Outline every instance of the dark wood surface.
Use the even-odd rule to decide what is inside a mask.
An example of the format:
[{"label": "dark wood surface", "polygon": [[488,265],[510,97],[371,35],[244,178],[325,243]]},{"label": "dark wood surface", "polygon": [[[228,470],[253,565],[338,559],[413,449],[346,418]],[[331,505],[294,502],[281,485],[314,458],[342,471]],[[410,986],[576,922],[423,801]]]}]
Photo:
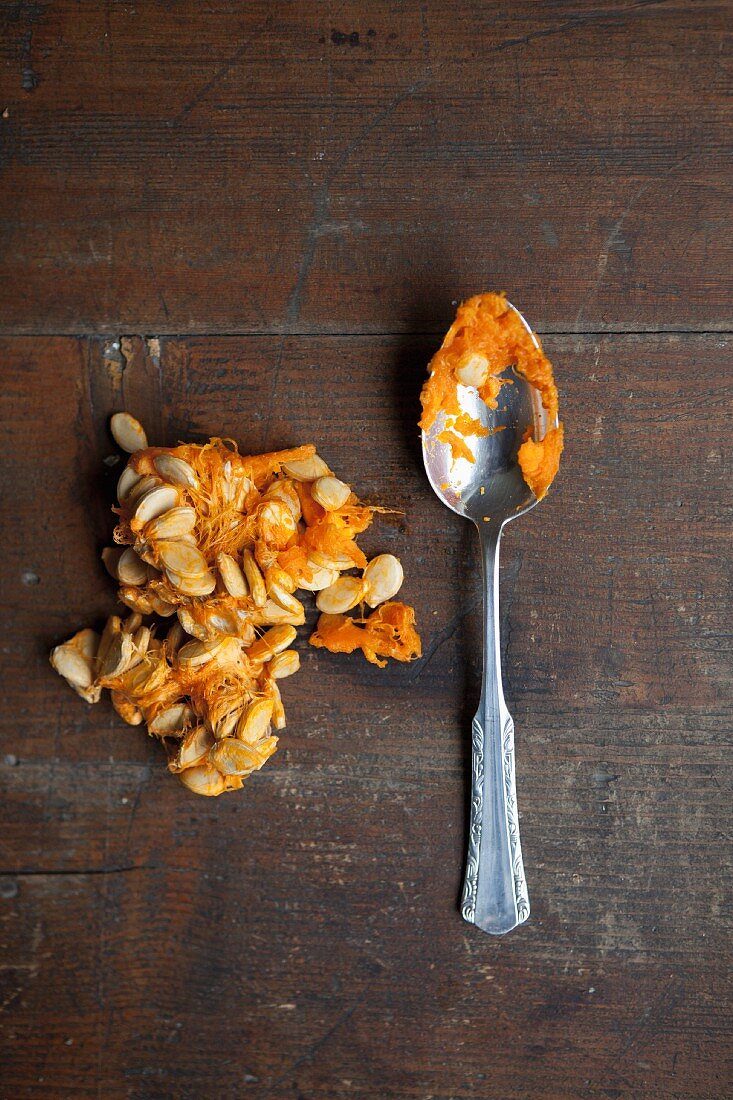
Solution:
[{"label": "dark wood surface", "polygon": [[[303,1100],[717,1100],[730,1095],[730,390],[730,4],[722,3],[305,4],[21,2],[0,4],[0,225],[0,321],[3,646],[0,769],[0,1097]],[[400,508],[369,531],[364,546],[399,553],[426,645],[422,662],[383,670],[302,646],[303,670],[283,686],[289,723],[276,758],[237,795],[198,801],[166,775],[157,746],[103,704],[89,709],[48,669],[48,647],[114,609],[113,589],[99,562],[116,474],[106,418],[123,405],[142,419],[155,443],[230,434],[251,451],[311,440],[361,495]],[[464,854],[470,718],[477,700],[480,660],[478,556],[471,531],[432,497],[421,469],[415,418],[423,370],[458,296],[504,286],[544,335],[559,381],[568,451],[548,501],[506,533],[502,574],[504,686],[517,728],[519,802],[533,913],[530,924],[498,941],[463,923],[456,909]],[[122,364],[108,349],[126,336]]]}]

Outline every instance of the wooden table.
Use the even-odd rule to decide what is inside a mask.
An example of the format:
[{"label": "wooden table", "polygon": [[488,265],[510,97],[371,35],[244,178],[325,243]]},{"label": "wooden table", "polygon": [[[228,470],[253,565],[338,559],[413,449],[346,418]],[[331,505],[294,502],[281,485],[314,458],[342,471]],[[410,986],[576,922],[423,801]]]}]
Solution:
[{"label": "wooden table", "polygon": [[[295,3],[23,1],[1,4],[2,289],[3,713],[0,910],[4,1049],[0,1097],[538,1100],[721,1098],[729,1093],[729,854],[730,606],[727,601],[730,499],[730,38],[733,10],[728,2]],[[48,669],[48,647],[113,610],[114,594],[97,556],[111,532],[108,414],[125,406],[142,419],[155,443],[230,434],[248,451],[311,440],[363,496],[400,508],[372,531],[366,545],[401,555],[426,646],[422,662],[378,671],[356,657],[340,659],[302,645],[303,670],[284,687],[289,720],[277,757],[237,796],[196,800],[166,774],[157,744],[123,725],[107,703],[89,709]],[[462,922],[457,909],[465,840],[470,716],[476,704],[480,661],[478,556],[472,532],[433,498],[421,470],[415,417],[425,365],[462,295],[504,287],[543,336],[560,384],[568,444],[559,482],[544,505],[506,534],[502,572],[505,685],[517,728],[519,801],[533,915],[529,925],[499,941]]]}]

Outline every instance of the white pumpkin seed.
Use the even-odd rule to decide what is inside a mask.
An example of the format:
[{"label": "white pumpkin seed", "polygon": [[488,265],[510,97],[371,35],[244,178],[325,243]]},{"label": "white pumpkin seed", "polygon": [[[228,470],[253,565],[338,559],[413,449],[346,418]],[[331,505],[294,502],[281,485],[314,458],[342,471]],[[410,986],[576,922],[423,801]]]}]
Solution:
[{"label": "white pumpkin seed", "polygon": [[144,719],[142,712],[137,705],[128,699],[126,695],[121,692],[113,690],[111,693],[111,701],[114,708],[118,715],[128,724],[134,726],[140,725]]},{"label": "white pumpkin seed", "polygon": [[159,561],[166,571],[171,571],[183,577],[195,580],[205,576],[208,572],[208,566],[206,560],[198,549],[178,540],[158,541],[156,548]]},{"label": "white pumpkin seed", "polygon": [[278,584],[272,584],[269,589],[271,600],[273,601],[290,615],[297,617],[304,615],[304,608],[301,602],[297,598],[286,591]]},{"label": "white pumpkin seed", "polygon": [[304,482],[312,482],[321,477],[329,475],[331,471],[323,459],[316,454],[308,458],[300,460],[296,460],[283,464],[283,470],[291,477],[297,481]]},{"label": "white pumpkin seed", "polygon": [[210,639],[203,641],[197,640],[184,644],[179,650],[177,655],[179,664],[182,668],[191,669],[201,667],[213,659],[222,645],[222,639]]},{"label": "white pumpkin seed", "polygon": [[[185,576],[173,570],[166,569],[166,576],[171,585],[185,595],[196,597],[202,597],[210,594],[216,586],[216,579],[213,573],[208,572],[196,577]],[[170,613],[176,610],[173,607]]]},{"label": "white pumpkin seed", "polygon": [[152,594],[146,591],[138,589],[133,586],[122,586],[118,591],[117,595],[119,600],[128,607],[143,614],[151,614],[153,611],[152,598]]},{"label": "white pumpkin seed", "polygon": [[302,625],[305,621],[305,614],[304,609],[297,613],[285,610],[281,605],[273,600],[268,599],[263,608],[257,609],[253,617],[253,621],[255,625],[289,624],[295,626]]},{"label": "white pumpkin seed", "polygon": [[264,607],[267,600],[267,591],[264,578],[250,550],[243,550],[243,571],[249,586],[251,597],[256,607]]},{"label": "white pumpkin seed", "polygon": [[205,627],[198,623],[188,609],[180,606],[177,610],[178,621],[185,633],[204,642],[209,637]]},{"label": "white pumpkin seed", "polygon": [[169,629],[165,639],[167,651],[171,656],[176,653],[183,641],[184,635],[184,629],[180,621],[176,621]]},{"label": "white pumpkin seed", "polygon": [[488,376],[489,364],[485,357],[475,352],[466,352],[461,358],[455,372],[457,381],[464,386],[478,388],[484,385]]},{"label": "white pumpkin seed", "polygon": [[150,521],[142,531],[142,537],[146,540],[182,539],[191,534],[196,524],[196,511],[192,508],[185,505],[173,508]]},{"label": "white pumpkin seed", "polygon": [[351,489],[347,484],[332,476],[324,476],[319,478],[313,483],[311,491],[313,499],[327,511],[334,511],[345,505],[351,493]]},{"label": "white pumpkin seed", "polygon": [[177,606],[167,601],[153,591],[149,596],[152,611],[161,617],[169,617],[177,612]]},{"label": "white pumpkin seed", "polygon": [[132,612],[122,623],[122,630],[130,634],[134,635],[143,623],[142,615],[138,612]]},{"label": "white pumpkin seed", "polygon": [[246,776],[261,766],[260,758],[252,746],[234,738],[227,738],[217,742],[209,751],[208,760],[224,775],[235,775]]},{"label": "white pumpkin seed", "polygon": [[268,689],[271,695],[273,702],[272,724],[275,729],[279,730],[285,728],[286,724],[285,712],[280,692],[277,684],[273,678],[268,681]]},{"label": "white pumpkin seed", "polygon": [[370,607],[374,607],[393,598],[402,586],[404,575],[402,566],[398,558],[390,554],[382,554],[372,559],[364,571],[363,578],[366,588],[364,599]]},{"label": "white pumpkin seed", "polygon": [[309,565],[311,573],[311,578],[301,577],[298,582],[298,587],[312,592],[318,592],[332,585],[339,578],[339,572],[335,569],[326,568],[309,561]]},{"label": "white pumpkin seed", "polygon": [[126,509],[133,509],[137,502],[146,494],[154,488],[163,486],[162,480],[153,475],[145,475],[136,483],[128,493],[125,502]]},{"label": "white pumpkin seed", "polygon": [[292,481],[288,479],[278,479],[271,483],[263,495],[264,500],[277,499],[286,505],[297,522],[301,517],[301,506],[298,494]]},{"label": "white pumpkin seed", "polygon": [[151,489],[138,499],[131,522],[135,525],[135,529],[140,529],[151,520],[177,506],[179,499],[178,490],[172,486],[158,485]]},{"label": "white pumpkin seed", "polygon": [[118,563],[124,551],[122,547],[116,546],[114,547],[106,547],[102,550],[101,557],[104,565],[108,572],[115,580],[119,580],[119,576],[117,570]]},{"label": "white pumpkin seed", "polygon": [[50,662],[53,668],[79,693],[86,691],[92,687],[94,680],[94,674],[93,659],[85,655],[75,643],[76,636],[67,642],[54,648],[50,656]]},{"label": "white pumpkin seed", "polygon": [[291,625],[279,625],[271,628],[249,648],[247,655],[251,661],[266,661],[289,647],[296,638],[297,632]]},{"label": "white pumpkin seed", "polygon": [[120,476],[117,485],[117,496],[119,503],[123,503],[130,494],[134,487],[142,480],[142,477],[132,466],[127,465]]},{"label": "white pumpkin seed", "polygon": [[118,578],[124,585],[137,587],[146,584],[148,579],[147,567],[133,548],[127,547],[121,555],[117,565],[117,572]]},{"label": "white pumpkin seed", "polygon": [[130,665],[133,655],[133,641],[131,635],[125,632],[120,632],[114,636],[100,664],[99,675],[99,680],[113,679],[122,674]]},{"label": "white pumpkin seed", "polygon": [[361,578],[350,576],[342,576],[329,587],[319,592],[316,598],[316,605],[320,611],[330,614],[342,614],[356,606],[364,598],[365,586]]},{"label": "white pumpkin seed", "polygon": [[114,639],[122,630],[122,622],[119,616],[113,615],[108,618],[100,638],[96,654],[97,668],[99,668],[106,657],[107,652]]},{"label": "white pumpkin seed", "polygon": [[178,772],[194,766],[202,762],[215,741],[211,732],[205,725],[199,725],[191,730],[182,740],[176,753],[169,763],[168,768],[173,772]]},{"label": "white pumpkin seed", "polygon": [[147,626],[142,625],[137,629],[133,635],[133,645],[137,654],[142,657],[147,653],[151,640],[151,629]]},{"label": "white pumpkin seed", "polygon": [[156,456],[152,463],[164,481],[170,484],[184,488],[198,489],[198,479],[193,469],[189,463],[180,457],[165,452]]},{"label": "white pumpkin seed", "polygon": [[250,704],[242,714],[237,725],[236,735],[239,740],[249,744],[253,744],[260,740],[266,733],[270,724],[274,706],[273,700],[268,698],[261,698]]},{"label": "white pumpkin seed", "polygon": [[248,585],[242,570],[234,558],[229,554],[222,552],[217,555],[217,566],[227,592],[234,598],[242,598],[247,596],[249,591]]},{"label": "white pumpkin seed", "polygon": [[354,560],[346,554],[328,554],[322,551],[314,550],[309,555],[309,561],[324,568],[335,570],[340,572],[354,568],[355,564]]},{"label": "white pumpkin seed", "polygon": [[184,702],[178,702],[167,707],[156,714],[148,723],[149,732],[157,736],[167,736],[180,733],[193,723],[195,716],[191,707]]},{"label": "white pumpkin seed", "polygon": [[274,679],[280,679],[288,677],[292,675],[298,671],[300,667],[300,657],[297,651],[290,649],[280,653],[269,662],[268,669],[268,675]]},{"label": "white pumpkin seed", "polygon": [[194,793],[204,796],[218,796],[227,789],[227,784],[223,775],[212,765],[208,763],[204,763],[192,767],[188,767],[178,773],[181,782]]},{"label": "white pumpkin seed", "polygon": [[148,447],[148,441],[144,430],[139,422],[127,412],[121,412],[113,415],[110,422],[110,426],[113,437],[120,448],[129,454]]}]

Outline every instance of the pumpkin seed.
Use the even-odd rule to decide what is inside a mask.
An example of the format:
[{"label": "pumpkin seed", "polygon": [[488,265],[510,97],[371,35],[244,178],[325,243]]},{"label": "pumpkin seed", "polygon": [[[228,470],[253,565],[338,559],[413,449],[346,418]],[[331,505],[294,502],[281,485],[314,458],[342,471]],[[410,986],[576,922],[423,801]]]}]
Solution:
[{"label": "pumpkin seed", "polygon": [[204,641],[208,639],[208,633],[204,627],[198,623],[189,610],[183,607],[178,607],[177,612],[178,620],[185,633],[194,638]]},{"label": "pumpkin seed", "polygon": [[132,586],[124,586],[119,589],[117,594],[120,601],[128,607],[143,614],[151,614],[153,610],[152,598],[150,593],[143,591]]},{"label": "pumpkin seed", "polygon": [[402,586],[404,575],[402,566],[398,558],[390,554],[382,554],[372,559],[364,571],[363,578],[366,588],[364,599],[370,607],[375,607],[384,602],[392,599]]},{"label": "pumpkin seed", "polygon": [[121,505],[130,494],[134,487],[142,480],[142,477],[132,466],[127,465],[120,476],[117,485],[117,499]]},{"label": "pumpkin seed", "polygon": [[142,712],[137,705],[128,699],[126,695],[118,691],[113,690],[111,693],[111,701],[114,708],[118,715],[128,724],[134,726],[140,725],[144,720]]},{"label": "pumpkin seed", "polygon": [[334,570],[339,572],[354,568],[355,564],[354,560],[348,555],[343,553],[330,554],[317,550],[313,550],[309,555],[309,561],[323,568]]},{"label": "pumpkin seed", "polygon": [[195,716],[191,707],[184,702],[178,702],[167,707],[157,713],[148,723],[149,732],[157,736],[167,736],[180,733],[193,723]]},{"label": "pumpkin seed", "polygon": [[133,645],[136,652],[142,657],[148,650],[151,639],[151,630],[148,626],[140,625],[133,635]]},{"label": "pumpkin seed", "polygon": [[201,763],[214,743],[214,739],[210,730],[204,725],[199,725],[186,734],[168,765],[169,769],[173,772],[183,771]]},{"label": "pumpkin seed", "polygon": [[223,645],[223,639],[217,638],[203,641],[195,640],[184,644],[177,653],[179,667],[187,669],[194,669],[202,666],[214,658]]},{"label": "pumpkin seed", "polygon": [[309,566],[312,578],[308,579],[303,575],[298,582],[298,587],[312,592],[318,592],[332,585],[339,578],[339,573],[337,569],[330,569],[309,561]]},{"label": "pumpkin seed", "polygon": [[142,532],[142,537],[146,540],[182,539],[191,534],[195,526],[197,517],[194,509],[187,506],[179,506],[173,508],[152,520],[146,525]]},{"label": "pumpkin seed", "polygon": [[124,549],[117,564],[117,576],[123,585],[136,587],[147,584],[148,576],[147,566],[133,548],[129,547]]},{"label": "pumpkin seed", "polygon": [[290,649],[282,652],[272,659],[268,666],[268,675],[275,679],[280,679],[288,677],[296,673],[300,667],[300,657],[297,651]]},{"label": "pumpkin seed", "polygon": [[122,631],[114,636],[99,666],[99,680],[111,680],[122,674],[130,665],[133,655],[133,641],[131,635]]},{"label": "pumpkin seed", "polygon": [[120,628],[133,636],[143,623],[142,615],[138,612],[133,612],[123,621]]},{"label": "pumpkin seed", "polygon": [[277,565],[272,565],[265,571],[265,580],[268,593],[271,594],[273,586],[277,586],[282,590],[289,594],[294,593],[297,586],[295,580],[283,569]]},{"label": "pumpkin seed", "polygon": [[245,549],[243,552],[243,569],[245,577],[249,586],[251,597],[256,607],[263,607],[267,601],[267,591],[263,575],[258,566],[251,551]]},{"label": "pumpkin seed", "polygon": [[463,354],[455,371],[456,381],[465,386],[478,388],[484,385],[488,376],[489,366],[488,360],[478,353],[469,351]]},{"label": "pumpkin seed", "polygon": [[128,494],[125,501],[126,508],[130,509],[146,494],[154,488],[162,486],[161,480],[153,475],[147,475],[140,478]]},{"label": "pumpkin seed", "polygon": [[153,464],[163,480],[169,484],[185,488],[198,489],[198,479],[191,465],[183,459],[164,451],[153,459]]},{"label": "pumpkin seed", "polygon": [[96,658],[98,669],[106,656],[108,650],[114,639],[122,630],[122,622],[119,616],[113,615],[108,617],[107,621],[101,635],[97,649]]},{"label": "pumpkin seed", "polygon": [[279,730],[285,728],[286,724],[286,718],[281,696],[278,686],[273,678],[268,681],[268,690],[273,701],[273,707],[272,722],[273,728]]},{"label": "pumpkin seed", "polygon": [[148,447],[148,441],[144,430],[139,422],[127,412],[121,412],[113,415],[110,422],[111,432],[115,441],[121,449],[131,454]]},{"label": "pumpkin seed", "polygon": [[285,590],[278,584],[273,584],[270,588],[270,596],[273,601],[291,615],[295,617],[304,616],[304,608],[301,602],[294,596]]},{"label": "pumpkin seed", "polygon": [[192,767],[188,767],[178,773],[181,782],[194,793],[204,796],[218,796],[228,788],[224,777],[212,764],[204,763]]},{"label": "pumpkin seed", "polygon": [[312,482],[321,477],[329,475],[331,471],[323,459],[315,453],[314,455],[308,458],[284,463],[282,468],[289,476],[297,481],[306,482]]},{"label": "pumpkin seed", "polygon": [[295,639],[297,633],[293,626],[287,625],[277,625],[270,629],[249,648],[247,655],[251,661],[263,661],[268,660],[289,647]]},{"label": "pumpkin seed", "polygon": [[267,698],[261,698],[250,704],[244,711],[239,719],[236,730],[236,736],[239,740],[253,745],[265,735],[270,724],[274,706],[274,700]]},{"label": "pumpkin seed", "polygon": [[203,577],[208,573],[208,566],[206,560],[198,549],[178,540],[167,540],[158,542],[156,548],[159,561],[166,571],[171,571],[185,578],[196,579]]},{"label": "pumpkin seed", "polygon": [[350,486],[333,476],[324,476],[319,478],[313,483],[311,491],[313,499],[328,511],[334,511],[345,505],[351,493]]},{"label": "pumpkin seed", "polygon": [[177,606],[164,599],[154,592],[149,594],[151,610],[153,612],[161,617],[169,617],[177,612]]},{"label": "pumpkin seed", "polygon": [[[180,621],[176,621],[168,630],[165,641],[167,651],[171,656],[176,653],[183,641],[184,635],[184,629]],[[179,615],[181,610],[179,608]]]},{"label": "pumpkin seed", "polygon": [[330,614],[341,614],[353,608],[364,598],[365,590],[365,585],[362,579],[354,576],[342,576],[329,587],[319,592],[316,598],[316,605],[320,611]]},{"label": "pumpkin seed", "polygon": [[[185,576],[173,570],[166,569],[166,576],[170,583],[181,592],[186,595],[197,597],[202,597],[210,594],[216,586],[216,578],[211,572],[195,577]],[[176,610],[172,607],[171,613]]]},{"label": "pumpkin seed", "polygon": [[208,760],[224,775],[235,775],[246,776],[261,766],[260,756],[250,745],[234,738],[226,738],[216,743],[209,751]]},{"label": "pumpkin seed", "polygon": [[94,685],[95,675],[94,657],[99,643],[99,636],[88,628],[79,632],[66,642],[54,648],[50,656],[50,662],[52,666],[80,696],[90,703],[98,702],[102,690]]},{"label": "pumpkin seed", "polygon": [[243,598],[248,595],[249,589],[244,574],[235,559],[229,554],[222,552],[217,555],[217,566],[227,592],[234,598]]},{"label": "pumpkin seed", "polygon": [[268,599],[262,609],[258,609],[253,616],[253,622],[257,625],[289,624],[295,626],[302,625],[305,621],[305,610],[300,603],[301,610],[297,614],[287,610],[274,600]]},{"label": "pumpkin seed", "polygon": [[178,490],[172,486],[164,485],[157,485],[142,495],[137,501],[134,513],[131,522],[138,530],[151,520],[177,506],[179,499]]},{"label": "pumpkin seed", "polygon": [[279,500],[287,506],[293,517],[297,522],[301,517],[301,506],[300,499],[293,483],[288,479],[278,479],[269,486],[263,495],[263,499],[268,500]]},{"label": "pumpkin seed", "polygon": [[104,565],[108,572],[115,580],[119,580],[117,568],[120,559],[124,551],[122,547],[117,546],[113,547],[106,547],[102,550],[101,557]]}]

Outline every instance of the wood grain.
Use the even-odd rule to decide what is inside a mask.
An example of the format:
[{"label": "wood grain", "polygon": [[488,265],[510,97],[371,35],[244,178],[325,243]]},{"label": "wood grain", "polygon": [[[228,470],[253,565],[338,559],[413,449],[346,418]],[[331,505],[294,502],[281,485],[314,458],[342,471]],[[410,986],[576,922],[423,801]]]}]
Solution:
[{"label": "wood grain", "polygon": [[[519,800],[533,915],[530,924],[498,941],[462,923],[457,910],[465,836],[469,725],[479,686],[478,557],[471,531],[432,497],[419,464],[415,400],[434,339],[423,336],[177,338],[152,346],[132,337],[120,362],[111,341],[95,338],[1,338],[2,604],[9,610],[2,653],[0,903],[2,921],[3,1095],[21,1097],[235,1098],[569,1100],[613,1097],[708,1100],[726,1095],[730,1021],[729,770],[724,748],[731,721],[727,539],[730,519],[729,336],[548,336],[570,432],[561,478],[545,503],[506,534],[502,572],[506,692],[517,727]],[[166,774],[156,744],[120,722],[107,702],[90,709],[50,672],[48,646],[110,611],[114,594],[97,558],[111,525],[107,508],[117,474],[104,421],[123,404],[143,419],[156,443],[228,432],[251,451],[313,438],[332,465],[364,495],[402,510],[371,530],[366,544],[404,557],[407,598],[416,605],[427,652],[421,663],[380,672],[358,658],[336,658],[301,644],[304,669],[284,687],[289,723],[276,758],[237,796],[197,801]]]},{"label": "wood grain", "polygon": [[556,0],[497,4],[430,2],[317,4],[256,2],[99,4],[93,0],[6,2],[0,5],[0,128],[3,192],[0,259],[0,326],[13,333],[440,332],[452,313],[452,300],[485,288],[505,288],[546,332],[731,329],[730,141],[730,3],[613,0],[601,5]]}]

